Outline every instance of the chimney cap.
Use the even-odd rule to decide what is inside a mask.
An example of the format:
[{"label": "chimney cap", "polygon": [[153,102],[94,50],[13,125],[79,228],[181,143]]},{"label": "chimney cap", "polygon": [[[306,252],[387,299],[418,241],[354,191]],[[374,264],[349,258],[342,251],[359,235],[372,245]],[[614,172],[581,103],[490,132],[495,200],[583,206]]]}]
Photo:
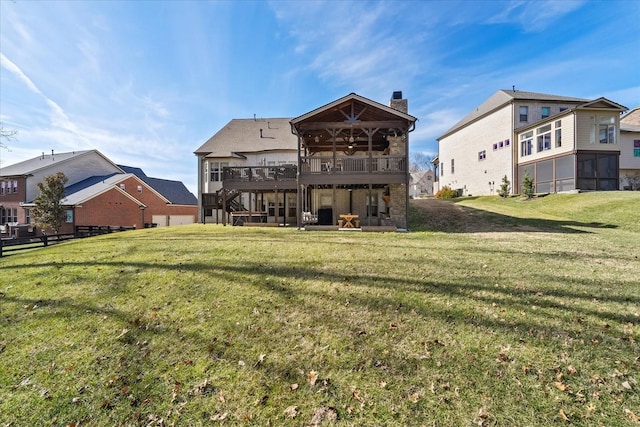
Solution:
[{"label": "chimney cap", "polygon": [[392,95],[392,99],[394,100],[398,100],[403,99],[402,92],[403,91],[394,91]]}]

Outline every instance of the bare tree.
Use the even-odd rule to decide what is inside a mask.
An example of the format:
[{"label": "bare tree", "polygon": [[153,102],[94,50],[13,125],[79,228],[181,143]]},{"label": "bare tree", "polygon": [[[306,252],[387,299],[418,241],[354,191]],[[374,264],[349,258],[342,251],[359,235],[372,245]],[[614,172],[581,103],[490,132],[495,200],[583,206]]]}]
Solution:
[{"label": "bare tree", "polygon": [[410,155],[410,172],[416,172],[424,170],[431,170],[432,166],[431,159],[424,153],[420,152],[416,152]]},{"label": "bare tree", "polygon": [[[14,140],[16,135],[17,135],[17,130],[13,129],[6,129],[0,122],[0,140],[5,140],[9,141],[10,140]],[[0,141],[0,145],[4,145],[1,143]]]}]

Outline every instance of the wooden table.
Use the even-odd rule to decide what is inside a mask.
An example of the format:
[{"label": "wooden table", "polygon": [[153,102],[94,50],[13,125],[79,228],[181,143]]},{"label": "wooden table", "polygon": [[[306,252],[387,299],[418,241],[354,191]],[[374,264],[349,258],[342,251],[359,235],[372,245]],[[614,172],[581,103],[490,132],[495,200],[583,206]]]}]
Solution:
[{"label": "wooden table", "polygon": [[353,221],[359,219],[359,215],[349,214],[340,214],[339,217],[345,222],[342,224],[342,228],[355,228],[355,226]]}]

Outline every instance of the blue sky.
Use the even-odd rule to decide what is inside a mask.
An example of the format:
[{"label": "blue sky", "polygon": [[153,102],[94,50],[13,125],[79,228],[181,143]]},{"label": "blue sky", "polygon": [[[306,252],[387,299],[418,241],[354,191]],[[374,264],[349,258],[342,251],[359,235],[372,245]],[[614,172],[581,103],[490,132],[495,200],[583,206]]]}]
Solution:
[{"label": "blue sky", "polygon": [[18,130],[17,140],[3,142],[9,149],[0,149],[0,166],[11,164],[45,153],[97,149],[117,163],[143,168],[149,176],[183,181],[195,194],[197,185],[196,158],[192,152],[233,118],[298,116],[352,92],[387,105],[393,91],[400,90],[409,101],[409,112],[420,120],[410,138],[410,150],[433,156],[437,151],[436,138],[499,89],[515,89],[594,99],[602,96],[631,108],[640,105],[640,1],[356,1],[232,1],[46,1],[0,0],[0,120],[5,128]]}]

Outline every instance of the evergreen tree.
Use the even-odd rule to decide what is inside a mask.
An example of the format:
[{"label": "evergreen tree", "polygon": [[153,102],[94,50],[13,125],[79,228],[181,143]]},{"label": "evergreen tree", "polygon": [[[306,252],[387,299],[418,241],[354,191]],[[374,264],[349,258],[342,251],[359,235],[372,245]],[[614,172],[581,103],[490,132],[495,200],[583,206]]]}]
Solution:
[{"label": "evergreen tree", "polygon": [[65,196],[65,185],[69,179],[61,171],[46,177],[44,183],[40,182],[37,185],[40,192],[34,200],[35,206],[32,212],[37,225],[42,228],[51,228],[55,234],[58,234],[64,220],[64,206],[60,203]]},{"label": "evergreen tree", "polygon": [[523,178],[522,188],[522,192],[524,196],[528,199],[529,199],[533,198],[534,194],[534,181],[532,177],[527,173],[529,172],[525,172],[525,174]]},{"label": "evergreen tree", "polygon": [[507,175],[505,175],[502,180],[498,193],[502,198],[506,198],[509,196],[510,192],[510,182],[507,177]]}]

